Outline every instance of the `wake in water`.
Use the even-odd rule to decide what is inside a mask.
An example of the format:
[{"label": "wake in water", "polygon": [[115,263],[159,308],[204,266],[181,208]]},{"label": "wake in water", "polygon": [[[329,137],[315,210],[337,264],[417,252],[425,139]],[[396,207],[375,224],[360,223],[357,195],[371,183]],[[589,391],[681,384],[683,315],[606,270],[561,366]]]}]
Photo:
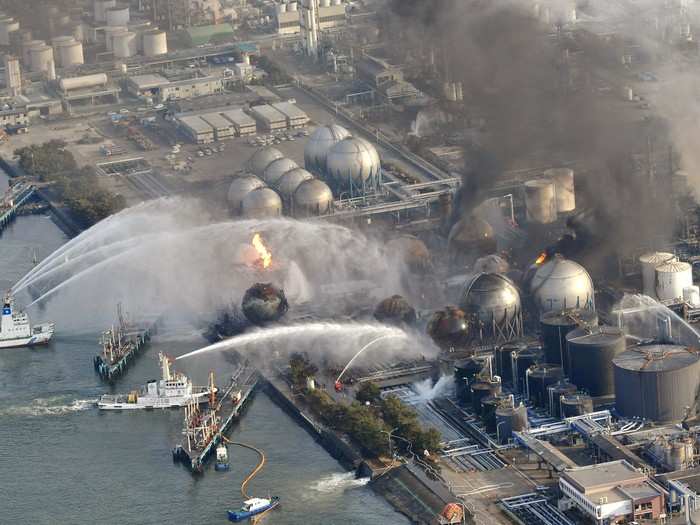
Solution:
[{"label": "wake in water", "polygon": [[96,399],[87,400],[79,399],[72,401],[65,396],[57,396],[49,398],[40,398],[34,399],[29,405],[12,405],[4,407],[0,410],[0,416],[15,416],[32,417],[59,416],[82,411],[87,410],[94,407],[97,401]]},{"label": "wake in water", "polygon": [[371,478],[356,478],[354,471],[346,473],[335,473],[320,479],[320,480],[310,486],[311,489],[320,493],[329,494],[338,492],[342,492],[347,490],[366,486],[369,482]]}]

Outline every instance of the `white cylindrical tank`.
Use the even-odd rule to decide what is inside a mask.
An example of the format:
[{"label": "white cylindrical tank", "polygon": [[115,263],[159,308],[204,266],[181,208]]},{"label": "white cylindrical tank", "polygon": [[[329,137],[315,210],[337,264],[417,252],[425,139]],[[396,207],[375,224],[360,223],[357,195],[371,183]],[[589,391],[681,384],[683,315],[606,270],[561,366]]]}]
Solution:
[{"label": "white cylindrical tank", "polygon": [[129,7],[125,5],[120,5],[107,9],[105,13],[105,20],[108,26],[116,27],[117,26],[126,26],[129,22],[130,18]]},{"label": "white cylindrical tank", "polygon": [[51,39],[51,44],[55,47],[68,44],[74,42],[75,38],[71,35],[63,35],[61,36],[57,36]]},{"label": "white cylindrical tank", "polygon": [[594,309],[594,289],[592,280],[585,268],[573,261],[565,259],[560,256],[554,256],[538,268],[530,281],[529,288],[541,312],[555,311],[572,308]]},{"label": "white cylindrical tank", "polygon": [[684,289],[693,286],[692,275],[692,268],[689,263],[678,261],[674,261],[656,267],[656,291],[659,301],[672,301],[682,299]]},{"label": "white cylindrical tank", "polygon": [[642,290],[643,294],[655,299],[657,298],[656,289],[656,268],[661,265],[678,260],[674,254],[666,252],[650,252],[639,256],[639,262],[641,266],[642,282]]},{"label": "white cylindrical tank", "polygon": [[286,13],[287,11],[287,4],[285,3],[282,3],[278,4],[278,12],[281,13]]},{"label": "white cylindrical tank", "polygon": [[696,307],[700,306],[700,286],[694,285],[684,288],[683,293],[683,297],[684,301],[688,303],[692,306]]},{"label": "white cylindrical tank", "polygon": [[61,67],[66,68],[72,67],[84,64],[83,43],[74,41],[73,43],[59,47],[58,52]]},{"label": "white cylindrical tank", "polygon": [[558,213],[570,212],[575,210],[575,195],[574,170],[567,168],[555,168],[544,171],[544,177],[554,182],[556,203]]},{"label": "white cylindrical tank", "polygon": [[49,46],[45,44],[41,44],[30,48],[29,52],[30,56],[31,70],[33,72],[47,72],[49,69],[49,64],[54,62],[54,58],[53,49]]},{"label": "white cylindrical tank", "polygon": [[149,57],[165,54],[168,52],[167,41],[167,37],[165,32],[160,30],[151,30],[153,31],[148,31],[143,34],[143,55]]},{"label": "white cylindrical tank", "polygon": [[5,20],[0,22],[0,45],[9,46],[11,42],[11,34],[19,30],[20,25],[19,22],[13,19]]},{"label": "white cylindrical tank", "polygon": [[556,221],[557,215],[557,209],[555,193],[555,186],[553,180],[538,179],[529,181],[524,184],[526,211],[528,221],[543,224],[548,224]]},{"label": "white cylindrical tank", "polygon": [[120,33],[113,36],[113,53],[116,58],[128,58],[134,56],[137,50],[137,35],[132,32],[123,32],[125,33]]},{"label": "white cylindrical tank", "polygon": [[340,5],[342,4],[342,0],[332,0],[332,4],[338,6],[336,5]]},{"label": "white cylindrical tank", "polygon": [[329,7],[331,4],[331,0],[320,0],[320,6],[323,7]]},{"label": "white cylindrical tank", "polygon": [[44,41],[40,40],[30,40],[22,43],[22,48],[21,52],[22,60],[25,66],[25,67],[29,68],[31,66],[30,53],[30,48],[38,46],[44,44]]},{"label": "white cylindrical tank", "polygon": [[85,38],[85,32],[81,21],[75,21],[72,30],[72,35],[76,41],[80,42],[84,42]]},{"label": "white cylindrical tank", "polygon": [[288,6],[288,10],[291,11],[295,12],[298,10],[298,6],[297,2],[290,2]]},{"label": "white cylindrical tank", "polygon": [[86,88],[98,86],[106,85],[108,80],[107,75],[103,73],[69,78],[62,78],[59,83],[61,90],[66,91],[74,89]]},{"label": "white cylindrical tank", "polygon": [[93,12],[94,20],[99,23],[103,23],[106,22],[106,13],[107,9],[114,8],[116,5],[116,0],[94,0],[94,10]]},{"label": "white cylindrical tank", "polygon": [[112,52],[113,48],[113,39],[115,35],[127,32],[127,28],[123,26],[116,26],[112,27],[106,27],[104,30],[105,45],[107,50]]}]

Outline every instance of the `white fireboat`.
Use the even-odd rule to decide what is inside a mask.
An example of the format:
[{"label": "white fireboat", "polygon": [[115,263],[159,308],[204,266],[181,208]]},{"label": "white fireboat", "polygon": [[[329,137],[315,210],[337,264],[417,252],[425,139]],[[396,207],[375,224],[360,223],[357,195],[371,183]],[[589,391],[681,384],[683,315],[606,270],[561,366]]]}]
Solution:
[{"label": "white fireboat", "polygon": [[162,374],[162,379],[149,381],[141,391],[133,391],[125,395],[114,395],[106,394],[101,397],[97,404],[98,408],[104,410],[164,409],[182,407],[192,402],[201,403],[208,401],[212,392],[216,393],[216,388],[212,385],[205,387],[194,387],[191,380],[181,373],[171,371],[170,367],[171,361],[165,354],[159,352],[159,358]]},{"label": "white fireboat", "polygon": [[47,344],[51,339],[54,333],[55,327],[55,323],[45,323],[32,326],[26,313],[21,311],[15,312],[13,298],[8,292],[3,298],[2,314],[0,322],[0,349],[31,346]]}]

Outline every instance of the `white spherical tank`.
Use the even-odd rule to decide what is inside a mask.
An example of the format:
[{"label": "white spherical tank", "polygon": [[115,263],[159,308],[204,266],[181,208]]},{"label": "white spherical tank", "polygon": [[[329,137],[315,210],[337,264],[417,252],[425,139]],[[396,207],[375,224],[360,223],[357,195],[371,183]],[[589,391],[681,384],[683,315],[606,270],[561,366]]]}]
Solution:
[{"label": "white spherical tank", "polygon": [[272,161],[268,164],[263,173],[262,178],[268,185],[275,186],[278,180],[287,172],[298,167],[297,163],[291,159],[284,157]]},{"label": "white spherical tank", "polygon": [[281,176],[277,181],[275,185],[275,188],[283,200],[288,203],[290,202],[299,185],[308,180],[313,179],[313,175],[306,170],[298,167],[288,171]]},{"label": "white spherical tank", "polygon": [[555,195],[557,212],[561,213],[574,211],[576,207],[575,200],[575,191],[574,170],[567,168],[555,168],[544,171],[545,178],[554,182],[555,188]]},{"label": "white spherical tank", "polygon": [[376,176],[380,173],[381,167],[378,153],[372,144],[363,139],[355,137],[347,137],[331,147],[327,155],[326,168],[328,175],[334,179],[337,183],[348,186],[351,182],[356,185],[360,185],[372,177]]},{"label": "white spherical tank", "polygon": [[144,56],[151,57],[168,53],[167,36],[165,32],[160,30],[152,30],[143,33],[143,52]]},{"label": "white spherical tank", "polygon": [[350,136],[350,132],[346,129],[338,125],[333,124],[316,128],[309,138],[304,149],[304,156],[305,166],[307,170],[312,170],[321,173],[325,172],[327,155],[331,147],[345,138]]},{"label": "white spherical tank", "polygon": [[113,40],[115,35],[127,32],[127,28],[123,26],[112,26],[104,28],[105,47],[109,51],[113,51]]},{"label": "white spherical tank", "polygon": [[555,193],[555,186],[553,180],[537,179],[535,180],[527,181],[524,185],[526,210],[527,218],[530,222],[542,224],[548,224],[556,221],[557,215],[557,209]]},{"label": "white spherical tank", "polygon": [[31,71],[37,73],[44,72],[48,72],[50,68],[50,64],[54,63],[54,58],[53,49],[49,46],[45,44],[41,44],[31,48],[29,52],[30,55]]},{"label": "white spherical tank", "polygon": [[233,215],[239,216],[242,212],[242,203],[244,198],[252,191],[266,186],[264,182],[254,175],[250,174],[242,175],[235,177],[229,187],[227,198],[229,209]]},{"label": "white spherical tank", "polygon": [[305,217],[326,215],[332,212],[333,206],[333,195],[331,189],[324,182],[314,178],[305,181],[300,184],[294,193],[293,200],[293,213],[295,217]]},{"label": "white spherical tank", "polygon": [[105,20],[108,26],[127,26],[129,22],[130,18],[129,7],[125,5],[117,5],[117,6],[110,8],[105,11]]},{"label": "white spherical tank", "polygon": [[262,177],[268,165],[275,160],[283,158],[284,156],[280,151],[275,148],[269,147],[264,147],[257,150],[248,161],[248,166],[250,171],[257,176]]},{"label": "white spherical tank", "polygon": [[642,281],[642,290],[643,294],[655,299],[657,298],[656,289],[656,268],[661,265],[671,262],[677,261],[676,255],[668,252],[652,252],[643,254],[639,258],[639,262],[641,267]]},{"label": "white spherical tank", "polygon": [[137,35],[132,32],[125,32],[113,36],[113,53],[116,58],[128,58],[134,56],[137,51]]},{"label": "white spherical tank", "polygon": [[692,275],[692,267],[689,263],[678,261],[674,261],[656,267],[656,291],[659,301],[673,301],[682,299],[684,289],[693,286]]},{"label": "white spherical tank", "polygon": [[73,43],[59,47],[58,50],[58,54],[60,61],[62,67],[67,68],[84,64],[84,59],[83,46],[81,42],[73,41]]},{"label": "white spherical tank", "polygon": [[586,270],[576,262],[556,256],[538,267],[530,282],[529,289],[541,313],[553,310],[562,310],[568,308],[594,309],[594,289],[592,279]]},{"label": "white spherical tank", "polygon": [[274,218],[282,215],[282,203],[278,194],[270,188],[266,187],[262,187],[251,191],[242,199],[241,208],[242,216],[246,218]]}]

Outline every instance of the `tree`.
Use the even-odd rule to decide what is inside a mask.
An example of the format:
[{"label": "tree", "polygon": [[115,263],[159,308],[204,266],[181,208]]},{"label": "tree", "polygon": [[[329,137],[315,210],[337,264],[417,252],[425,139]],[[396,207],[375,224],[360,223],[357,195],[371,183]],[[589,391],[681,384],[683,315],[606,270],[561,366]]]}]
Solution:
[{"label": "tree", "polygon": [[356,393],[356,398],[359,402],[364,404],[368,402],[371,403],[375,403],[381,399],[381,390],[376,384],[371,382],[367,382],[362,384]]},{"label": "tree", "polygon": [[307,355],[304,353],[293,353],[290,358],[291,379],[293,384],[296,386],[300,386],[304,385],[308,377],[312,377],[317,373],[318,369],[315,365],[310,362]]}]

